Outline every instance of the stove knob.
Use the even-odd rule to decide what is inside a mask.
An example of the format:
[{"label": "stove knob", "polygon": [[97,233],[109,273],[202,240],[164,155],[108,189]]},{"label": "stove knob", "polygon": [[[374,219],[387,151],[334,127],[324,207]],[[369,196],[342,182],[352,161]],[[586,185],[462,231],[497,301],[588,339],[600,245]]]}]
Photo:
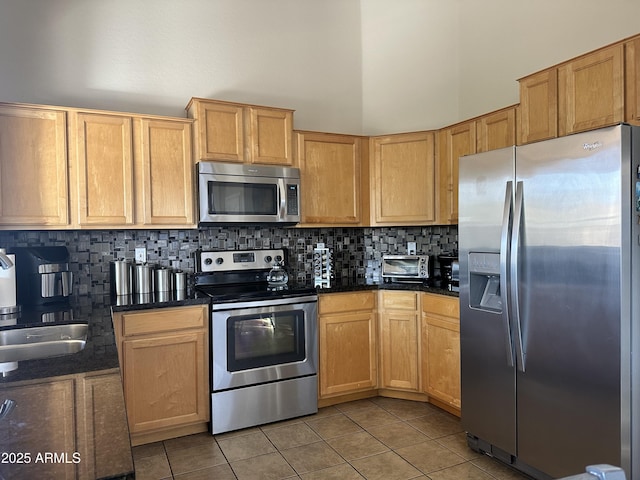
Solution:
[{"label": "stove knob", "polygon": [[217,257],[215,261],[217,265],[219,265],[223,264],[224,261],[222,257]]},{"label": "stove knob", "polygon": [[207,265],[211,265],[212,263],[212,259],[210,258],[205,258],[204,260],[204,264]]},{"label": "stove knob", "polygon": [[271,263],[272,259],[273,258],[269,255],[265,256],[265,259],[264,259],[266,263]]},{"label": "stove knob", "polygon": [[282,256],[280,255],[276,255],[275,260],[277,262],[281,262],[282,260]]}]

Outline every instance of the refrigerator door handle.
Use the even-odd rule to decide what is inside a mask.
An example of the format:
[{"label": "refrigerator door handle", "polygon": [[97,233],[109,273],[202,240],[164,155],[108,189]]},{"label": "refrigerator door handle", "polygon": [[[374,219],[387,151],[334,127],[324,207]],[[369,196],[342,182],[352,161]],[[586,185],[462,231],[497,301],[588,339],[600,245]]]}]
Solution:
[{"label": "refrigerator door handle", "polygon": [[518,370],[524,373],[526,354],[523,341],[523,329],[520,315],[519,302],[519,252],[521,228],[523,217],[523,181],[517,181],[516,188],[514,214],[511,241],[510,274],[511,311],[515,330],[515,339],[516,361]]},{"label": "refrigerator door handle", "polygon": [[508,282],[510,251],[509,238],[512,226],[513,198],[513,182],[509,180],[506,184],[501,234],[500,257],[500,281],[503,286],[500,290],[501,301],[503,306],[502,310],[503,332],[504,330],[507,359],[507,363],[509,367],[514,367],[514,356],[510,317],[509,313],[508,292],[507,286]]}]

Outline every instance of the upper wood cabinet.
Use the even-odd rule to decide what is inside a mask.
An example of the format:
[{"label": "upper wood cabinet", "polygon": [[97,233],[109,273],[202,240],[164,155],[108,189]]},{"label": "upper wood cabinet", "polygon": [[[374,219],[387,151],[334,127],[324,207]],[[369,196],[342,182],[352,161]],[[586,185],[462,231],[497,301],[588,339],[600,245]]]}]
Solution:
[{"label": "upper wood cabinet", "polygon": [[195,204],[194,182],[195,170],[192,155],[192,121],[188,120],[181,121],[177,119],[168,120],[149,118],[136,118],[134,122],[134,143],[136,147],[135,175],[136,181],[136,203],[138,223],[148,226],[162,225],[195,226]]},{"label": "upper wood cabinet", "polygon": [[319,398],[323,399],[360,392],[374,391],[377,386],[377,334],[375,304],[375,291],[323,294],[319,296],[319,336],[320,356],[319,379]]},{"label": "upper wood cabinet", "polygon": [[296,155],[296,165],[301,169],[301,200],[302,224],[314,226],[327,225],[344,225],[351,226],[362,225],[364,219],[368,220],[368,177],[367,140],[358,136],[299,131],[295,133]]},{"label": "upper wood cabinet", "polygon": [[438,216],[440,224],[457,224],[458,218],[458,165],[460,156],[476,153],[476,126],[475,121],[468,121],[439,131],[438,135],[439,197]]},{"label": "upper wood cabinet", "polygon": [[557,98],[558,86],[557,79],[558,75],[556,67],[519,79],[520,85],[519,133],[518,144],[525,144],[535,141],[558,137],[558,103]]},{"label": "upper wood cabinet", "polygon": [[78,226],[134,225],[132,117],[99,113],[73,112],[70,115],[70,136],[73,155],[71,160],[72,170],[75,174],[73,188]]},{"label": "upper wood cabinet", "polygon": [[293,165],[293,111],[286,109],[248,105],[201,98],[192,98],[186,108],[188,116],[195,119],[195,159],[200,160],[212,160],[232,162],[286,165]]},{"label": "upper wood cabinet", "polygon": [[380,226],[391,225],[417,225],[432,224],[436,222],[436,189],[435,136],[433,131],[420,132],[371,137],[370,141],[371,175],[371,224]]},{"label": "upper wood cabinet", "polygon": [[516,144],[516,107],[514,106],[485,115],[476,119],[477,152],[485,152],[506,147],[512,146]]},{"label": "upper wood cabinet", "polygon": [[569,62],[558,68],[559,119],[559,136],[618,123],[624,121],[624,44],[617,44],[583,56]]},{"label": "upper wood cabinet", "polygon": [[631,39],[625,42],[625,86],[626,90],[625,109],[625,121],[635,125],[640,125],[640,36]]},{"label": "upper wood cabinet", "polygon": [[66,127],[66,112],[60,110],[39,108],[34,106],[19,106],[7,104],[0,104],[0,225],[12,227],[31,226],[65,227],[69,224],[68,177]]}]

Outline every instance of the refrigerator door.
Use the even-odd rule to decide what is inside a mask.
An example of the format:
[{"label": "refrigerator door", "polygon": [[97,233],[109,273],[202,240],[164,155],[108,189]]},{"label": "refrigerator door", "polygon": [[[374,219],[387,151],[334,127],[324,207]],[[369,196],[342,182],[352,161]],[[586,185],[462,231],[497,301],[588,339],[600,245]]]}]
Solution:
[{"label": "refrigerator door", "polygon": [[513,199],[514,151],[512,147],[469,156],[461,157],[459,161],[459,223],[461,382],[462,424],[467,432],[513,456],[516,452],[516,416],[514,350],[507,303],[508,251]]},{"label": "refrigerator door", "polygon": [[622,170],[621,125],[519,147],[517,151],[511,274],[516,304],[513,313],[517,371],[518,459],[555,478],[570,475],[590,464],[598,463],[621,464],[620,404],[620,356],[622,200],[622,182],[629,182],[629,168]]}]

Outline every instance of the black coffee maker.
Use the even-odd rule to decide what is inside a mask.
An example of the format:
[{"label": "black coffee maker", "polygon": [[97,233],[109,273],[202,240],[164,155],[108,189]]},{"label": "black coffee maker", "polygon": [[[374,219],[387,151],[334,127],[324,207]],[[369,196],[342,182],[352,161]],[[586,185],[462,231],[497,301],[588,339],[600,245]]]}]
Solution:
[{"label": "black coffee maker", "polygon": [[15,255],[16,275],[16,290],[18,302],[25,307],[36,308],[47,306],[58,306],[65,307],[69,306],[72,293],[73,275],[69,268],[69,253],[67,248],[63,246],[44,246],[42,247],[15,247],[9,250]]},{"label": "black coffee maker", "polygon": [[459,284],[458,269],[458,255],[457,250],[453,252],[445,252],[439,255],[438,256],[438,260],[441,278],[441,288],[450,290],[451,291],[458,291]]}]

